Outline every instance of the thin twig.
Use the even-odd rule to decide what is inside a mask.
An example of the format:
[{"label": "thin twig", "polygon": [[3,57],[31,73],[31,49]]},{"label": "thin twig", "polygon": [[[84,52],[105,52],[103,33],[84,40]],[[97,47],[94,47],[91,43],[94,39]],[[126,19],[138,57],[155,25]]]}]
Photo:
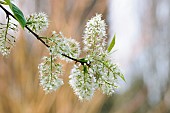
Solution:
[{"label": "thin twig", "polygon": [[26,25],[25,28],[28,28],[26,29],[30,32],[41,42],[48,48],[51,47],[45,43],[44,40],[41,39],[39,35],[34,32]]},{"label": "thin twig", "polygon": [[87,62],[89,61],[81,61],[83,60],[73,58],[65,54],[61,54],[61,55],[66,57],[76,62],[78,62],[82,64],[83,66],[85,64],[90,67],[90,63]]},{"label": "thin twig", "polygon": [[[50,47],[50,46],[46,44],[44,40],[42,40],[40,36],[33,31],[26,25],[25,27],[30,33],[34,35],[37,39],[38,40],[42,43],[48,48]],[[82,64],[83,66],[85,64],[89,66],[89,63],[84,61],[82,61],[78,59],[76,59],[64,54],[61,54],[61,55],[66,57],[76,62],[78,62]],[[16,20],[18,21],[14,15],[12,14],[7,10],[0,4],[0,7],[3,11],[4,9],[4,13],[5,12],[7,16],[11,16],[12,17]]]},{"label": "thin twig", "polygon": [[8,32],[9,26],[9,19],[10,21],[9,15],[6,15],[7,21],[7,25],[6,23],[7,27],[6,25],[5,36],[5,40],[6,42]]},{"label": "thin twig", "polygon": [[[50,46],[46,44],[39,36],[39,35],[34,32],[26,25],[25,28],[30,32],[40,41],[48,48]],[[1,9],[3,9],[7,16],[7,17],[10,16],[14,18],[16,20],[17,20],[16,17],[7,10],[0,4]]]}]

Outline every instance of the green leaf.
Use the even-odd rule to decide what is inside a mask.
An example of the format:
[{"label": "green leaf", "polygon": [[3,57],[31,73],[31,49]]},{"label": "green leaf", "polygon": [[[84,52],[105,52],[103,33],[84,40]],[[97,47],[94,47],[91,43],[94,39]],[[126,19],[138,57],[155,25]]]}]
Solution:
[{"label": "green leaf", "polygon": [[2,1],[0,1],[0,4],[7,5],[8,5],[6,2]]},{"label": "green leaf", "polygon": [[123,74],[119,75],[122,80],[126,82],[126,81]]},{"label": "green leaf", "polygon": [[79,59],[80,62],[86,63],[88,61],[84,58]]},{"label": "green leaf", "polygon": [[110,52],[114,46],[115,44],[116,35],[114,35],[114,36],[107,50],[109,51],[107,52]]},{"label": "green leaf", "polygon": [[26,20],[22,12],[18,7],[11,3],[10,5],[10,9],[11,9],[15,17],[20,24],[22,28],[24,28],[26,24]]},{"label": "green leaf", "polygon": [[122,73],[118,73],[118,75],[125,83],[126,81],[124,75]]},{"label": "green leaf", "polygon": [[4,5],[10,5],[11,1],[9,0],[3,0],[7,3]]}]

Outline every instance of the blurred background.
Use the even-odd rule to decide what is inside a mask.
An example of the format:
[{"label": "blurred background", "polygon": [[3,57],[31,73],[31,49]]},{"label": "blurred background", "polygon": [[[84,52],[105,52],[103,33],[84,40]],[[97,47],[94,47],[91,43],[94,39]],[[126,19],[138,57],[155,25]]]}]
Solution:
[{"label": "blurred background", "polygon": [[[72,37],[81,42],[81,38],[86,21],[97,13],[103,14],[103,19],[105,19],[107,23],[108,37],[112,38],[115,33],[117,36],[115,50],[117,51],[113,53],[113,60],[119,63],[120,67],[126,78],[126,83],[120,80],[120,89],[118,89],[114,95],[109,97],[97,91],[91,101],[80,102],[68,84],[68,77],[72,64],[65,64],[64,67],[65,72],[63,76],[65,84],[55,92],[47,95],[45,95],[42,89],[39,85],[38,71],[37,66],[41,61],[41,57],[47,53],[46,48],[30,34],[21,30],[18,34],[18,40],[9,57],[5,58],[0,55],[0,113],[170,113],[170,37],[170,0],[15,0],[16,4],[22,9],[25,15],[26,15],[36,12],[44,12],[48,14],[50,22],[49,29],[44,33],[42,35],[50,36],[51,31],[63,32],[66,37]],[[5,15],[0,8],[1,17],[0,15],[0,21],[4,23]]]}]

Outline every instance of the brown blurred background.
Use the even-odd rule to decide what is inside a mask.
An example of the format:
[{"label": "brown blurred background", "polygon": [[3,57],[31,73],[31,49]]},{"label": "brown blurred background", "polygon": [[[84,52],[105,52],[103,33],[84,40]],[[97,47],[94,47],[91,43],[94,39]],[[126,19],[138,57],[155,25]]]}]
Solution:
[{"label": "brown blurred background", "polygon": [[[103,14],[103,19],[105,19],[108,25],[108,36],[112,37],[115,32],[117,35],[116,49],[119,49],[113,54],[113,59],[118,59],[125,75],[127,81],[121,85],[122,89],[118,90],[113,96],[108,97],[97,91],[91,101],[80,102],[74,94],[68,83],[68,77],[72,64],[65,64],[63,70],[65,71],[63,77],[65,84],[55,92],[47,95],[45,95],[42,89],[39,85],[38,71],[37,66],[41,61],[41,57],[47,53],[45,47],[30,34],[22,30],[19,32],[16,46],[8,58],[4,58],[0,55],[0,113],[170,113],[170,68],[170,37],[170,0],[142,0],[144,1],[136,0],[85,0],[24,0],[20,1],[18,0],[17,3],[23,11],[25,15],[37,12],[46,12],[49,16],[50,24],[49,29],[41,35],[49,36],[52,31],[63,32],[64,35],[68,37],[72,37],[81,42],[81,38],[86,21],[97,13]],[[0,17],[0,20],[5,19]],[[127,33],[132,32],[132,35]]]}]

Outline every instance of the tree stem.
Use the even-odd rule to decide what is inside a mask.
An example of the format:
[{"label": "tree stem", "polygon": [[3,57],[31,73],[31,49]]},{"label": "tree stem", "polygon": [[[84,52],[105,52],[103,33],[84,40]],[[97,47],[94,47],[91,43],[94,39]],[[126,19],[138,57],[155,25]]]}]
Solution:
[{"label": "tree stem", "polygon": [[[38,40],[42,43],[48,48],[50,47],[50,46],[46,44],[44,40],[42,40],[40,36],[33,31],[26,25],[25,27],[30,33],[34,35],[37,39]],[[87,64],[88,66],[88,63],[86,62],[84,62],[78,59],[73,58],[65,54],[61,54],[61,55],[66,57],[76,62],[78,62],[82,64],[82,65]],[[17,21],[16,17],[11,13],[7,10],[0,4],[0,8],[6,13],[7,17],[11,16],[13,18]]]}]

